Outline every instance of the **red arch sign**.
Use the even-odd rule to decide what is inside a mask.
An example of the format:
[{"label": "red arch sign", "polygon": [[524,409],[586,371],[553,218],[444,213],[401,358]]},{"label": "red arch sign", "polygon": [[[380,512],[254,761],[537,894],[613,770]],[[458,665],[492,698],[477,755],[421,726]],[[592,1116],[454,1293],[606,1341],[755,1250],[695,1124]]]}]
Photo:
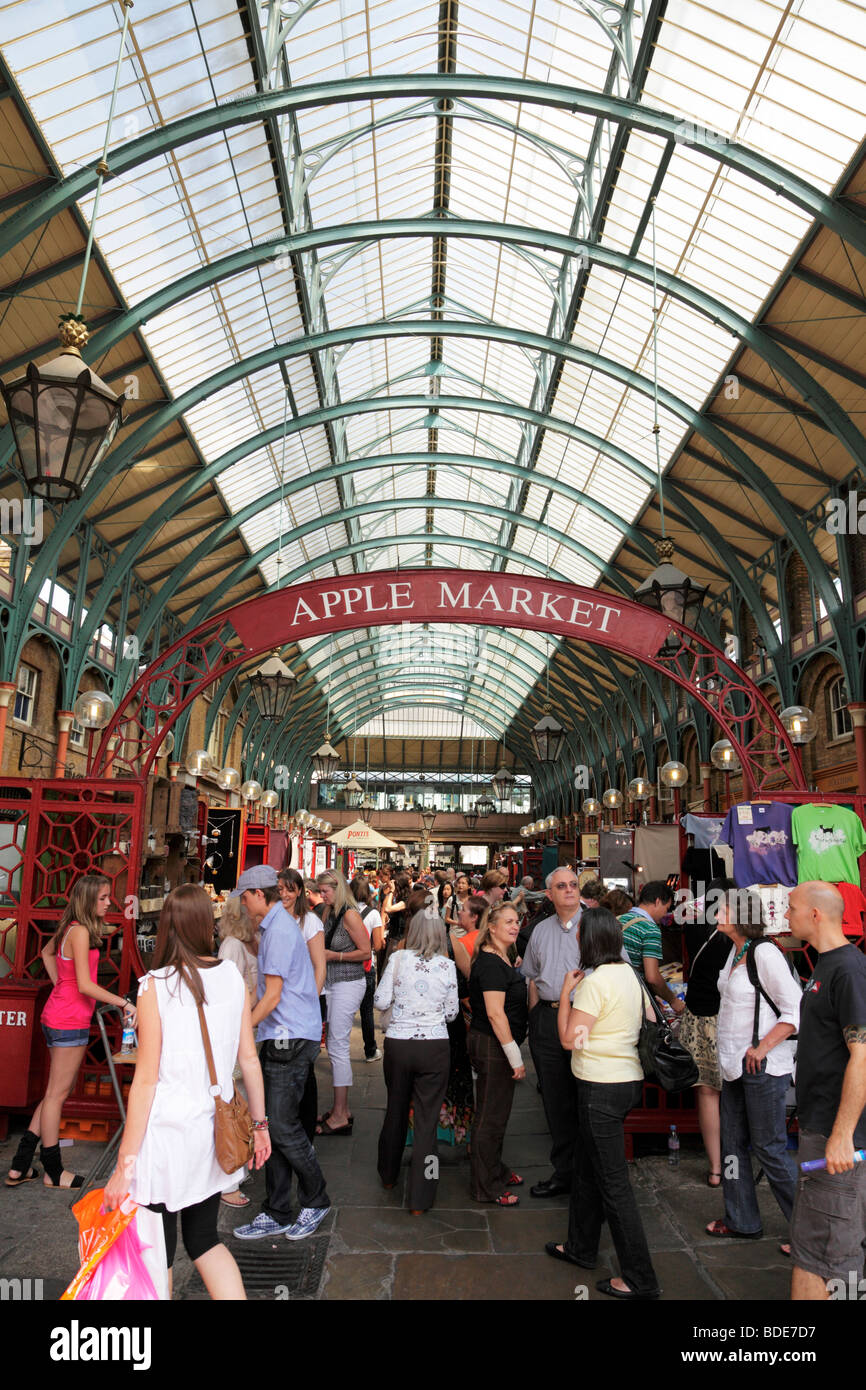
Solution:
[{"label": "red arch sign", "polygon": [[[742,671],[700,635],[632,600],[552,579],[483,571],[418,569],[354,575],[297,585],[256,597],[205,620],[148,667],[122,701],[91,760],[90,775],[97,775],[111,766],[137,778],[148,774],[163,739],[184,709],[217,679],[275,647],[344,630],[405,623],[458,623],[542,631],[604,647],[629,656],[671,678],[705,708],[734,747],[742,765],[748,795],[760,794],[782,774],[789,790],[806,790],[800,758],[769,702]],[[673,632],[680,640],[676,652],[662,657],[658,653]]]}]

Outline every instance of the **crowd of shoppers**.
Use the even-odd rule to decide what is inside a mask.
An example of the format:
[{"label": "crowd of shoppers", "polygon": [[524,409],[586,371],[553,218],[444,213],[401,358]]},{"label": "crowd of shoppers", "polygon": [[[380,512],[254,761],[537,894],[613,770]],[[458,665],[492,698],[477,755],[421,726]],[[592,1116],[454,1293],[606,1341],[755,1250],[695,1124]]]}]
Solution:
[{"label": "crowd of shoppers", "polygon": [[[59,1163],[59,1115],[84,1056],[95,1002],[113,1004],[139,1026],[138,1060],[116,1166],[105,1191],[109,1209],[129,1196],[162,1219],[168,1268],[176,1250],[178,1213],[185,1245],[213,1299],[244,1298],[238,1264],[216,1234],[219,1205],[248,1206],[240,1187],[246,1171],[225,1174],[215,1158],[213,1093],[203,1040],[206,1030],[223,1100],[241,1084],[254,1122],[254,1166],[265,1166],[266,1196],[258,1216],[232,1233],[240,1240],[310,1237],[331,1209],[315,1138],[352,1136],[350,1038],[354,1015],[361,1013],[365,1058],[382,1061],[388,1101],[378,1145],[378,1173],[385,1188],[395,1187],[409,1136],[408,1207],[417,1216],[434,1206],[439,1178],[437,1138],[471,1139],[469,1179],[473,1201],[517,1207],[523,1179],[502,1156],[516,1086],[527,1076],[520,1046],[528,1035],[551,1139],[551,1175],[530,1188],[534,1199],[569,1194],[568,1235],[545,1246],[551,1258],[595,1269],[603,1224],[607,1221],[621,1272],[596,1286],[614,1299],[655,1299],[661,1292],[629,1176],[624,1122],[641,1100],[643,1077],[637,1039],[652,996],[682,1015],[679,1036],[697,1063],[696,1101],[712,1187],[721,1187],[725,1213],[706,1227],[711,1236],[758,1240],[763,1235],[752,1161],[760,1165],[791,1231],[795,1298],[819,1298],[861,1262],[866,1223],[866,1163],[855,1170],[854,1148],[866,1145],[866,960],[842,933],[843,898],[830,883],[803,883],[790,893],[791,930],[814,948],[818,963],[804,995],[783,954],[766,935],[760,898],[718,879],[685,930],[689,983],[686,1008],[661,977],[661,924],[673,901],[667,884],[648,883],[633,901],[564,865],[549,874],[542,895],[527,878],[510,901],[506,874],[492,869],[480,881],[357,875],[350,884],[334,869],[306,881],[296,870],[245,870],[223,913],[215,956],[212,904],[202,889],[187,885],[167,896],[152,968],[140,982],[137,1007],[95,983],[111,888],[94,875],[80,880],[42,957],[54,987],[41,1019],[52,1059],[48,1088],[18,1147],[5,1183],[16,1187],[39,1176],[32,1160],[41,1137],[46,1187],[82,1184]],[[787,1143],[786,1118],[799,1025],[798,1078],[801,1157],[827,1157],[819,1177],[800,1180]],[[322,1043],[322,991],[334,1096],[331,1110],[317,1116],[315,1064]],[[374,1005],[384,1034],[383,1052],[376,1044]]]}]

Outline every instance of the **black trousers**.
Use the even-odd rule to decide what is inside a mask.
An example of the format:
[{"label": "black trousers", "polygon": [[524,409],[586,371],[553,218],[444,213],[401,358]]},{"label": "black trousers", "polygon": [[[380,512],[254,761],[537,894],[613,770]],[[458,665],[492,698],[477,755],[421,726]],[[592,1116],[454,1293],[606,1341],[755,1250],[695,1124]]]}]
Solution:
[{"label": "black trousers", "polygon": [[378,1145],[378,1172],[383,1183],[390,1185],[397,1182],[406,1141],[410,1107],[414,1107],[413,1144],[409,1184],[409,1206],[411,1210],[426,1210],[433,1206],[438,1185],[437,1124],[448,1083],[450,1064],[450,1045],[448,1040],[396,1039],[385,1037],[383,1067],[389,1100]]},{"label": "black trousers", "polygon": [[651,1293],[659,1289],[635,1197],[630,1182],[625,1152],[624,1121],[630,1110],[641,1103],[642,1082],[600,1083],[573,1080],[577,1099],[579,1125],[575,1156],[574,1182],[571,1190],[567,1251],[589,1265],[596,1260],[603,1221],[607,1220],[619,1262],[622,1278],[633,1292]]},{"label": "black trousers", "polygon": [[529,1013],[529,1040],[531,1053],[539,1076],[542,1098],[546,1119],[552,1142],[550,1157],[555,1179],[570,1188],[572,1183],[575,1148],[578,1124],[574,1079],[571,1069],[571,1053],[564,1049],[559,1040],[557,1019],[559,1011],[542,1002]]},{"label": "black trousers", "polygon": [[469,1033],[468,1044],[472,1067],[476,1074],[475,1095],[476,1104],[471,1140],[470,1166],[472,1199],[481,1202],[494,1202],[507,1191],[511,1170],[501,1159],[506,1130],[512,1107],[515,1084],[512,1065],[505,1056],[501,1045],[496,1038],[472,1028]]},{"label": "black trousers", "polygon": [[376,986],[376,968],[372,964],[370,969],[366,974],[366,990],[359,1009],[361,1026],[365,1057],[370,1058],[375,1056],[377,1049],[375,1034],[375,1027],[373,999]]},{"label": "black trousers", "polygon": [[168,1211],[163,1203],[150,1204],[147,1209],[162,1215],[168,1269],[172,1268],[177,1250],[177,1224],[179,1216],[185,1248],[193,1262],[221,1243],[217,1230],[220,1198],[222,1194],[218,1192],[200,1202],[182,1209],[178,1212]]}]

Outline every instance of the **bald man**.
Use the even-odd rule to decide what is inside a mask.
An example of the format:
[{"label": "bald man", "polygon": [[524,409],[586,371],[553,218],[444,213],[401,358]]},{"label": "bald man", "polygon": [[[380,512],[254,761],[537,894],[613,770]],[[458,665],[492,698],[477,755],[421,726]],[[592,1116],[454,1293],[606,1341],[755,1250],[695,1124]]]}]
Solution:
[{"label": "bald man", "polygon": [[844,903],[841,894],[833,884],[813,881],[799,884],[790,894],[787,916],[791,932],[818,952],[818,962],[803,995],[800,1019],[796,1085],[800,1135],[799,1162],[826,1157],[827,1169],[800,1175],[791,1225],[791,1243],[794,1263],[791,1300],[808,1301],[858,1297],[863,1272],[866,1231],[866,1162],[854,1164],[854,1150],[866,1147],[866,959],[856,946],[848,942],[842,930]]}]

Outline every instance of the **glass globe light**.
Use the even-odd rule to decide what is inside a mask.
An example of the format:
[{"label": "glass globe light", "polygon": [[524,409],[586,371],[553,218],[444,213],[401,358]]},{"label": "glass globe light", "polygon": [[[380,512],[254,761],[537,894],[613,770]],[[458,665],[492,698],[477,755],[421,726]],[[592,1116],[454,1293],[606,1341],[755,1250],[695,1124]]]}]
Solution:
[{"label": "glass globe light", "polygon": [[187,771],[194,776],[208,776],[214,769],[214,760],[206,750],[200,749],[195,751],[188,757],[186,765]]},{"label": "glass globe light", "polygon": [[249,779],[242,784],[240,788],[240,793],[244,800],[255,803],[260,799],[263,789],[261,784],[256,779]]},{"label": "glass globe light", "polygon": [[620,808],[623,804],[624,798],[622,792],[614,788],[608,788],[603,794],[602,800],[604,807],[611,810]]},{"label": "glass globe light", "polygon": [[110,697],[105,693],[98,690],[92,690],[79,695],[73,706],[73,714],[77,723],[84,728],[96,730],[104,728],[109,723],[115,712],[115,707]]},{"label": "glass globe light", "polygon": [[582,807],[583,814],[590,817],[594,817],[600,815],[602,811],[602,803],[595,798],[591,797],[584,800]]},{"label": "glass globe light", "polygon": [[628,791],[630,798],[637,801],[643,801],[651,797],[653,790],[653,784],[643,777],[636,777],[629,782]]},{"label": "glass globe light", "polygon": [[239,771],[235,768],[230,766],[226,766],[217,774],[217,781],[220,788],[227,791],[236,789],[240,785],[241,775]]},{"label": "glass globe light", "polygon": [[780,718],[793,744],[802,745],[811,742],[816,736],[818,731],[817,724],[813,711],[809,707],[799,706],[791,706],[781,711]]},{"label": "glass globe light", "polygon": [[279,801],[279,794],[274,790],[269,789],[263,792],[260,798],[260,804],[263,809],[272,809],[278,805]]},{"label": "glass globe light", "polygon": [[688,771],[684,764],[675,760],[670,760],[660,770],[660,777],[665,786],[674,788],[684,786],[688,779]]},{"label": "glass globe light", "polygon": [[741,771],[741,765],[733,746],[729,740],[722,739],[714,743],[710,751],[710,758],[712,765],[717,769],[729,773],[737,773]]}]

